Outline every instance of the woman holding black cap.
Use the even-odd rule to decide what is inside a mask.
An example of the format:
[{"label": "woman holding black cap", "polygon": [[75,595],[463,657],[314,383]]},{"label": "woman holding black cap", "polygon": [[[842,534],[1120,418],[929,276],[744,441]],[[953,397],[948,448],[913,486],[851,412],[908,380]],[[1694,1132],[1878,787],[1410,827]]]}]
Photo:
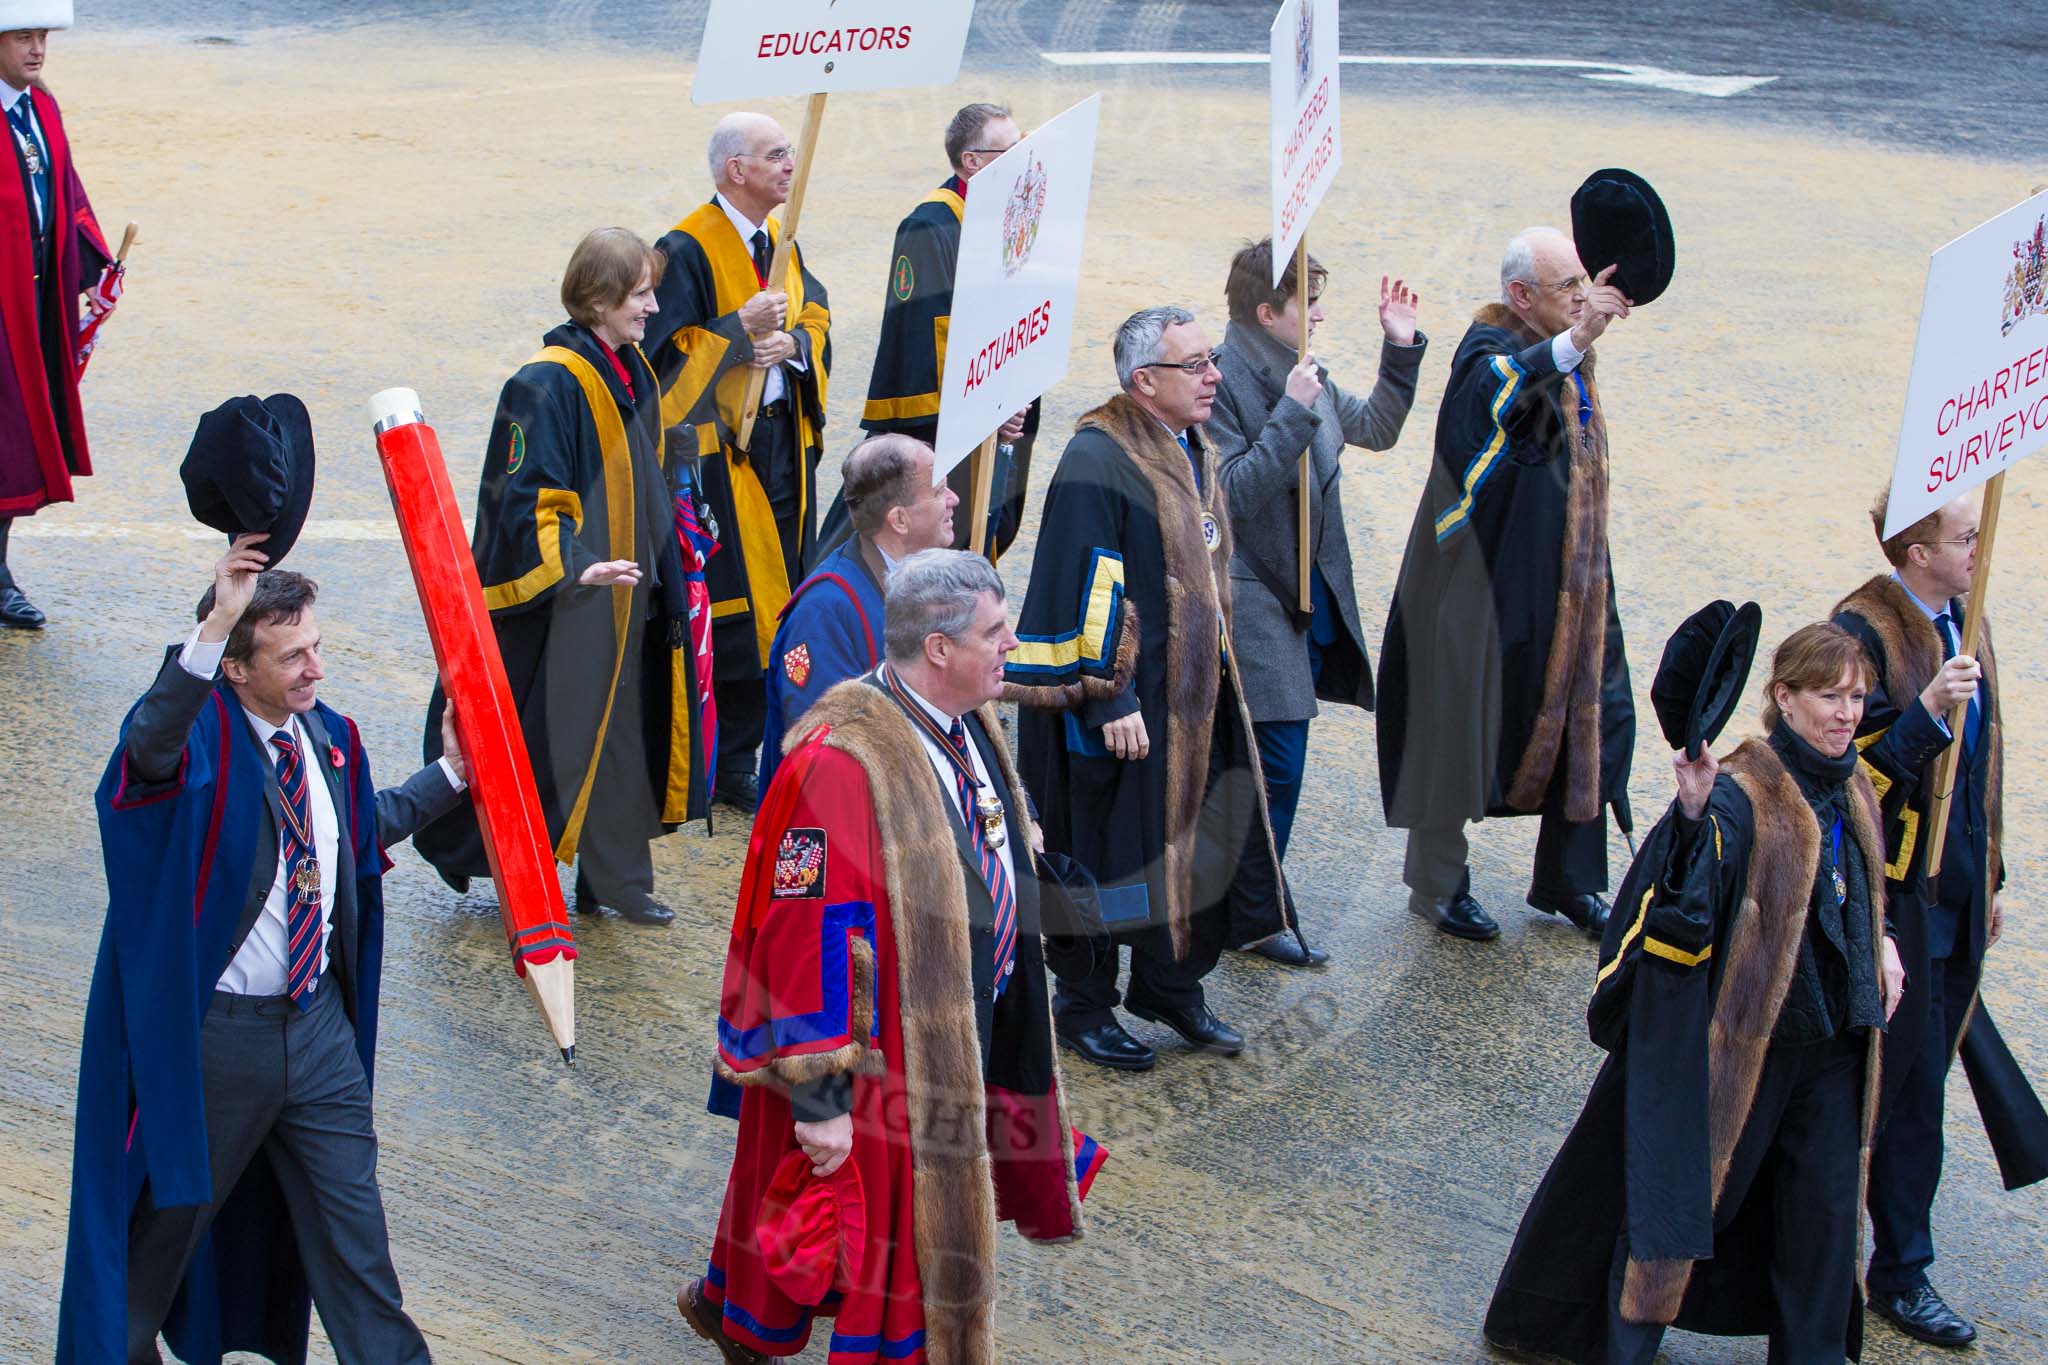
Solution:
[{"label": "woman holding black cap", "polygon": [[1605,941],[1588,1020],[1594,1039],[1610,1053],[1581,1115],[1527,1211],[1489,1309],[1485,1335],[1497,1345],[1589,1362],[1649,1362],[1667,1326],[1720,1335],[1766,1335],[1773,1363],[1834,1365],[1861,1352],[1862,1316],[1858,1277],[1861,1185],[1875,1122],[1878,1039],[1904,985],[1886,923],[1880,810],[1853,743],[1872,669],[1855,637],[1826,622],[1793,632],[1775,653],[1763,714],[1766,732],[1719,761],[1706,746],[1673,754],[1679,795],[1630,870]]}]

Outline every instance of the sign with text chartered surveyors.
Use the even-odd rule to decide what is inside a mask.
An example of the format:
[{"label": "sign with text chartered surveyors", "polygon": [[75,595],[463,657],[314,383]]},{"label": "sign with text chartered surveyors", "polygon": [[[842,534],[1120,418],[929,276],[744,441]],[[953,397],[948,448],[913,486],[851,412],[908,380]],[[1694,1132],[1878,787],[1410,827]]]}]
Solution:
[{"label": "sign with text chartered surveyors", "polygon": [[957,78],[973,13],[973,0],[711,0],[692,95],[695,104],[713,104],[812,94],[947,85]]},{"label": "sign with text chartered surveyors", "polygon": [[1941,248],[1931,257],[1891,488],[1885,533],[1888,537],[2048,444],[2048,191],[2035,196]]},{"label": "sign with text chartered surveyors", "polygon": [[1285,0],[1271,30],[1273,224],[1272,228],[1274,284],[1276,288],[1310,219],[1334,181],[1341,162],[1339,79],[1338,0]]},{"label": "sign with text chartered surveyors", "polygon": [[1087,219],[1101,100],[1096,94],[1044,125],[976,174],[966,199],[946,349],[934,473],[940,479],[1016,412],[1057,385],[1067,372]]}]

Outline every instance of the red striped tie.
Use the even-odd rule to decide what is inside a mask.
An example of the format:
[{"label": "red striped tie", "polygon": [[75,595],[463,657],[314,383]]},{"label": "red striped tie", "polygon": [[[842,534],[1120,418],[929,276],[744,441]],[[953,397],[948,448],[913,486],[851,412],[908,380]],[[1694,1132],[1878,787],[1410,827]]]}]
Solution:
[{"label": "red striped tie", "polygon": [[286,924],[288,940],[287,992],[302,1011],[310,1008],[320,972],[325,931],[321,913],[319,868],[313,834],[307,778],[299,748],[289,733],[282,730],[271,737],[277,752],[277,774],[284,814],[283,861],[286,872]]},{"label": "red striped tie", "polygon": [[1017,931],[1014,888],[1004,870],[998,851],[989,844],[980,819],[970,778],[973,768],[963,723],[957,717],[952,723],[947,738],[958,759],[956,767],[957,790],[971,842],[978,856],[980,872],[990,891],[994,907],[994,991],[999,997],[1014,971]]}]

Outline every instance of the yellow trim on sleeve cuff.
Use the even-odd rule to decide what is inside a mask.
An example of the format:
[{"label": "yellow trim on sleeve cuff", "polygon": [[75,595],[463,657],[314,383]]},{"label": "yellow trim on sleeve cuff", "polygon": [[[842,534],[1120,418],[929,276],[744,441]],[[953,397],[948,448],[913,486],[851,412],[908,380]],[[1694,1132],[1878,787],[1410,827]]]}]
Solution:
[{"label": "yellow trim on sleeve cuff", "polygon": [[564,573],[560,548],[559,521],[564,513],[579,531],[583,520],[580,496],[568,490],[545,488],[539,491],[534,508],[540,564],[514,581],[484,587],[484,601],[488,610],[500,610],[525,603],[560,582]]}]

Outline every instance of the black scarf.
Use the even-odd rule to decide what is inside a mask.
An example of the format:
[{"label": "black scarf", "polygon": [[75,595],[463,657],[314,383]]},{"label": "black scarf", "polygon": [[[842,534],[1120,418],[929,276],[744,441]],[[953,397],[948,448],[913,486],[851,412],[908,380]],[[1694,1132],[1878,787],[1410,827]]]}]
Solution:
[{"label": "black scarf", "polygon": [[1845,1027],[1873,1027],[1882,1025],[1882,1010],[1871,955],[1870,928],[1871,888],[1851,816],[1849,781],[1861,757],[1853,743],[1837,758],[1822,754],[1781,719],[1767,739],[1810,804],[1821,833],[1821,848],[1797,973],[1773,1039],[1781,1044],[1822,1041]]}]

